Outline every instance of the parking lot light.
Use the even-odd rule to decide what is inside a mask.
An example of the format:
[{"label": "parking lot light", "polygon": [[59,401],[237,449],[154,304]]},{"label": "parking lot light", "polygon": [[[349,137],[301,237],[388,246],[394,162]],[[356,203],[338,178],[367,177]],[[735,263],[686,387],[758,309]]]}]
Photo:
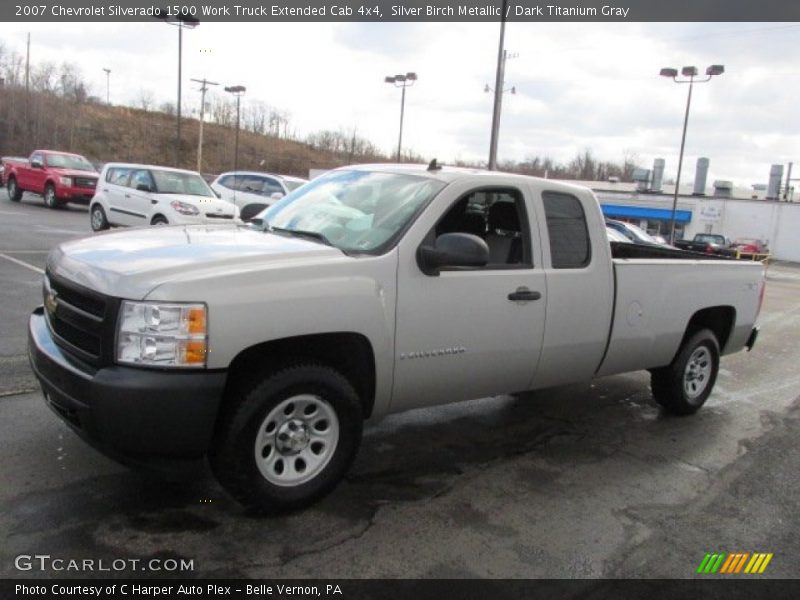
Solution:
[{"label": "parking lot light", "polygon": [[170,15],[168,10],[160,9],[155,13],[154,17],[162,20],[169,25],[173,25],[178,27],[178,72],[177,105],[176,109],[177,117],[175,155],[175,166],[180,168],[180,163],[181,155],[180,151],[181,141],[181,107],[182,85],[182,32],[184,28],[194,29],[200,23],[199,19],[188,14]]},{"label": "parking lot light", "polygon": [[397,162],[400,162],[401,158],[402,138],[403,129],[404,111],[405,93],[406,87],[412,86],[417,80],[417,74],[413,72],[407,72],[405,75],[401,74],[385,77],[384,82],[394,85],[396,87],[402,88],[401,99],[400,125],[399,130],[399,134],[397,154]]},{"label": "parking lot light", "polygon": [[672,205],[669,243],[674,245],[675,237],[676,213],[685,144],[693,86],[696,83],[704,83],[710,81],[713,77],[724,73],[724,65],[712,65],[706,68],[706,78],[698,80],[694,78],[698,75],[698,67],[690,66],[684,66],[681,70],[682,76],[689,79],[678,79],[678,70],[674,68],[662,68],[660,71],[660,76],[672,78],[675,83],[689,83],[680,150],[678,167]]}]

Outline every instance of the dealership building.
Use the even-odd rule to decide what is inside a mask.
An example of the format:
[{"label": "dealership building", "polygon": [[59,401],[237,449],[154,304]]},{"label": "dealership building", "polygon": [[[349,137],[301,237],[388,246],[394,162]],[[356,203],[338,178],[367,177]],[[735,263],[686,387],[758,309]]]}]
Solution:
[{"label": "dealership building", "polygon": [[[732,240],[743,238],[754,238],[766,241],[774,259],[800,262],[800,202],[793,202],[792,187],[782,186],[783,165],[773,165],[768,185],[754,185],[751,189],[735,187],[728,181],[717,181],[706,187],[708,160],[700,158],[694,184],[680,187],[676,210],[676,238],[691,239],[696,233],[714,233],[726,236]],[[574,182],[594,189],[606,217],[634,223],[651,232],[669,236],[675,185],[662,184],[663,160],[656,159],[653,170],[636,170],[633,183],[610,181],[582,181]],[[790,170],[785,179],[790,183]]]}]

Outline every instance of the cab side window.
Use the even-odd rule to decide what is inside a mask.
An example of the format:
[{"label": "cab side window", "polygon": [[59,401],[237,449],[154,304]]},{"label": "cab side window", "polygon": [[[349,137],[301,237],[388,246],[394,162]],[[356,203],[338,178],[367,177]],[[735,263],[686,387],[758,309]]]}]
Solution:
[{"label": "cab side window", "polygon": [[552,267],[556,269],[570,269],[587,267],[591,260],[591,247],[586,218],[583,208],[578,198],[570,194],[545,191],[542,195],[550,243]]},{"label": "cab side window", "polygon": [[532,267],[529,227],[522,194],[517,190],[509,188],[484,188],[467,194],[455,202],[434,228],[434,238],[445,233],[468,233],[478,236],[486,242],[489,249],[490,257],[485,269],[518,268],[528,268]]}]

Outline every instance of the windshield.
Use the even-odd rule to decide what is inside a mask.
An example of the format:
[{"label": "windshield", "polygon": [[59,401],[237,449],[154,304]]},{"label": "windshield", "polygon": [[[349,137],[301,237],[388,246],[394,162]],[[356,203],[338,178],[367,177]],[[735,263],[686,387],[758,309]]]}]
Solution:
[{"label": "windshield", "polygon": [[389,243],[444,186],[443,182],[423,177],[376,172],[354,171],[335,171],[317,178],[291,193],[259,215],[267,230],[310,234],[344,251],[363,252],[378,251],[384,244]]},{"label": "windshield", "polygon": [[51,167],[69,169],[88,171],[95,171],[94,167],[88,160],[83,157],[78,155],[56,154],[47,154],[45,158],[47,166]]},{"label": "windshield", "polygon": [[157,193],[168,194],[180,194],[207,197],[216,197],[212,190],[205,181],[199,174],[153,169],[151,172],[155,181]]},{"label": "windshield", "polygon": [[294,180],[284,179],[283,182],[289,192],[293,191],[299,187],[306,183],[306,181],[300,180]]},{"label": "windshield", "polygon": [[632,233],[637,240],[644,242],[654,244],[659,243],[651,236],[645,231],[637,226],[629,223],[625,223],[626,229]]}]

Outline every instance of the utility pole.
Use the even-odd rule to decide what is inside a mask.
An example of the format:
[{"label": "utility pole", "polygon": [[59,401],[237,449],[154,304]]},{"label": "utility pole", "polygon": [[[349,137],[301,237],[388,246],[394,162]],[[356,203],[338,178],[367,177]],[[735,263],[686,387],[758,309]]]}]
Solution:
[{"label": "utility pole", "polygon": [[205,77],[201,80],[197,79],[191,79],[191,81],[202,84],[200,90],[201,94],[201,104],[199,122],[199,133],[197,157],[197,171],[202,173],[202,159],[203,137],[203,132],[205,109],[205,97],[209,85],[217,86],[220,83],[208,81]]},{"label": "utility pole", "polygon": [[25,111],[25,123],[24,132],[27,148],[26,152],[31,150],[32,143],[31,136],[30,109],[31,102],[30,93],[30,38],[31,40],[30,32],[28,32],[27,37],[26,62],[25,71],[25,88],[26,92]]},{"label": "utility pole", "polygon": [[103,68],[103,70],[106,74],[107,78],[107,105],[110,105],[110,76],[111,70],[107,68]]},{"label": "utility pole", "polygon": [[25,83],[26,95],[30,90],[30,41],[31,40],[30,33],[28,33],[27,36],[26,64],[25,71]]},{"label": "utility pole", "polygon": [[504,40],[507,6],[507,0],[503,0],[501,10],[501,18],[495,86],[494,107],[493,113],[488,166],[488,170],[496,170],[497,166],[497,149],[504,80],[504,73],[506,53],[504,47]]}]

